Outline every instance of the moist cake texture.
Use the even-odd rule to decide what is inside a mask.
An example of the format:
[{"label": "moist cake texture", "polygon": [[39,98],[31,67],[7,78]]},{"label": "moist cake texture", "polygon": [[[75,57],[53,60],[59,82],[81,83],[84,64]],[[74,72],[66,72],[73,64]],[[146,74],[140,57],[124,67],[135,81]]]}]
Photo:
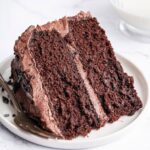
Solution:
[{"label": "moist cake texture", "polygon": [[121,64],[117,61],[110,43],[107,39],[105,32],[102,28],[100,28],[96,18],[91,18],[84,20],[78,20],[75,18],[71,18],[69,22],[69,33],[67,36],[66,40],[74,43],[71,44],[75,45],[75,48],[78,52],[85,71],[87,72],[87,77],[94,90],[103,106],[104,109],[109,118],[109,121],[112,122],[116,120],[123,115],[132,115],[137,110],[142,107],[142,104],[139,97],[138,97],[133,85],[133,78],[127,75],[123,70]]},{"label": "moist cake texture", "polygon": [[123,70],[121,64],[117,61],[113,50],[110,43],[107,38],[103,29],[99,25],[96,19],[88,13],[81,12],[77,15],[72,17],[65,17],[57,21],[51,22],[41,26],[30,26],[18,39],[15,44],[14,50],[15,52],[15,57],[12,63],[12,75],[14,82],[14,90],[16,97],[25,113],[31,118],[35,120],[40,126],[54,133],[56,136],[67,139],[71,139],[80,135],[85,136],[93,129],[98,129],[106,124],[106,122],[113,122],[125,115],[132,115],[143,106],[135,90],[133,84],[133,78],[127,75]]}]

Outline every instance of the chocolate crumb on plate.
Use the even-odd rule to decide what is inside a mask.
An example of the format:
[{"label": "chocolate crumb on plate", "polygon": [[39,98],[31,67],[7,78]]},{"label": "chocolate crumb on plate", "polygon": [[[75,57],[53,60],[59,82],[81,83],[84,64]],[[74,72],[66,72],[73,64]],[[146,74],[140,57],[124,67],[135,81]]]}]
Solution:
[{"label": "chocolate crumb on plate", "polygon": [[2,92],[4,92],[4,88],[2,87],[1,91],[2,89]]},{"label": "chocolate crumb on plate", "polygon": [[4,114],[4,117],[9,117],[9,114]]},{"label": "chocolate crumb on plate", "polygon": [[13,114],[12,117],[15,117],[16,115],[17,114]]},{"label": "chocolate crumb on plate", "polygon": [[8,104],[9,103],[9,99],[7,97],[3,96],[2,99],[3,99],[3,103]]},{"label": "chocolate crumb on plate", "polygon": [[8,86],[9,85],[13,85],[13,83],[10,79],[9,81],[7,81]]}]

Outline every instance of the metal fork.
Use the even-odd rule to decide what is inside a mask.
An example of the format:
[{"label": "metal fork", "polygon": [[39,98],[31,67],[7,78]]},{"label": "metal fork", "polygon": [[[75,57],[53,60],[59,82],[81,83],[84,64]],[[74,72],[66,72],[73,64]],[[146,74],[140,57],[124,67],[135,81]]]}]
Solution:
[{"label": "metal fork", "polygon": [[45,130],[36,125],[34,121],[27,117],[25,113],[22,111],[21,107],[17,101],[13,92],[9,87],[5,81],[2,75],[1,74],[0,72],[0,84],[8,94],[12,102],[14,107],[17,112],[16,117],[15,115],[14,121],[16,124],[17,125],[22,129],[28,132],[32,133],[41,137],[48,138],[52,135],[52,133]]}]

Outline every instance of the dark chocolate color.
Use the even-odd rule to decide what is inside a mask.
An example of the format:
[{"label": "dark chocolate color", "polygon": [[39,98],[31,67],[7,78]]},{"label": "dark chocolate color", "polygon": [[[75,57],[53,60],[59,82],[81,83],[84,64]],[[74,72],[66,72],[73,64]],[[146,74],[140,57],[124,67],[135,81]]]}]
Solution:
[{"label": "dark chocolate color", "polygon": [[9,99],[7,97],[3,96],[2,95],[3,103],[8,104],[9,103]]},{"label": "dark chocolate color", "polygon": [[69,34],[66,37],[66,41],[73,42],[73,44],[78,51],[80,56],[81,61],[87,74],[90,83],[94,89],[98,96],[100,101],[103,105],[106,112],[109,117],[109,121],[112,122],[116,120],[121,116],[126,115],[132,115],[143,106],[139,97],[138,97],[133,85],[133,78],[129,76],[124,72],[122,67],[120,63],[116,59],[113,49],[105,34],[105,32],[99,25],[95,18],[91,18],[87,19],[78,21],[75,19],[70,20],[69,24],[70,30]]},{"label": "dark chocolate color", "polygon": [[66,45],[67,44],[58,32],[54,30],[50,31],[52,32],[46,31],[34,31],[33,36],[30,42],[30,51],[34,59],[38,70],[41,76],[42,83],[50,102],[49,105],[53,113],[53,115],[57,121],[59,127],[66,138],[71,138],[76,136],[81,135],[85,136],[92,128],[100,128],[100,120],[98,119],[94,109],[92,105],[84,85],[83,81],[78,73],[78,71],[74,62],[74,55],[72,55]]}]

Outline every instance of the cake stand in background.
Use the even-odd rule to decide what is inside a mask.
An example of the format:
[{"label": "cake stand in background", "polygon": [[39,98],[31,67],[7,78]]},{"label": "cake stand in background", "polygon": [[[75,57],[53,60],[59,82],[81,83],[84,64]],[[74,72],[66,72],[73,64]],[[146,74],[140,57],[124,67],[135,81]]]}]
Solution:
[{"label": "cake stand in background", "polygon": [[150,43],[150,0],[110,0],[111,3],[113,7],[116,11],[120,17],[121,18],[120,25],[120,29],[125,35],[134,39],[140,41],[148,43]]}]

